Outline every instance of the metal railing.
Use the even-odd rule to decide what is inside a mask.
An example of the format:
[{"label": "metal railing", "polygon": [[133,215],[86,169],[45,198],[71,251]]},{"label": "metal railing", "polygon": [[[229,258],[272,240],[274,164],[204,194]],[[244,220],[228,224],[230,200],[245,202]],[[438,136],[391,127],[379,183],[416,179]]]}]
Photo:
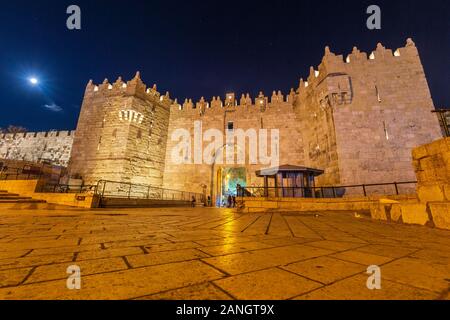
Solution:
[{"label": "metal railing", "polygon": [[38,193],[88,193],[90,192],[95,194],[97,186],[93,185],[74,185],[54,184],[46,184],[41,186],[35,191]]},{"label": "metal railing", "polygon": [[259,197],[302,198],[342,198],[345,196],[362,196],[366,197],[372,195],[404,195],[413,194],[415,191],[416,181],[409,182],[399,182],[375,184],[352,185],[346,186],[307,187],[242,187],[237,190],[238,197],[242,198],[247,197]]},{"label": "metal railing", "polygon": [[21,168],[17,168],[3,167],[4,168],[0,168],[0,180],[36,180],[40,179],[43,175],[43,173],[41,170],[37,170],[29,169],[25,167]]},{"label": "metal railing", "polygon": [[445,137],[450,137],[450,109],[436,109],[438,110],[433,110],[432,112],[437,114],[443,133]]},{"label": "metal railing", "polygon": [[102,198],[142,199],[151,200],[183,201],[192,202],[193,197],[197,203],[205,203],[205,195],[198,193],[181,191],[151,186],[152,185],[137,184],[113,181],[101,180],[98,183],[95,189],[95,193]]}]

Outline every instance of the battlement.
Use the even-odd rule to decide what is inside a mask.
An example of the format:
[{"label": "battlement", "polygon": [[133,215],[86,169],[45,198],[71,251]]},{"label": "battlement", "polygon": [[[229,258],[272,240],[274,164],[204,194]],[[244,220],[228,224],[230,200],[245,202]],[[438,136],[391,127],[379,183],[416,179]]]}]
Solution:
[{"label": "battlement", "polygon": [[[356,47],[344,59],[344,55],[335,55],[327,45],[322,61],[320,65],[316,67],[311,66],[309,74],[305,80],[301,78],[297,90],[291,89],[288,95],[285,96],[281,91],[273,91],[271,96],[265,96],[262,92],[252,100],[250,94],[242,94],[240,99],[237,99],[235,93],[228,93],[224,97],[216,96],[207,101],[203,96],[197,103],[188,97],[182,104],[176,98],[170,107],[172,111],[198,112],[201,116],[211,110],[218,110],[237,109],[245,107],[251,110],[264,112],[274,106],[283,104],[293,106],[296,102],[304,100],[306,96],[310,95],[322,85],[326,88],[319,88],[319,92],[328,90],[330,92],[322,92],[321,95],[340,95],[340,100],[344,103],[350,103],[353,95],[349,75],[362,69],[366,69],[369,72],[377,73],[382,68],[393,70],[392,67],[397,64],[410,66],[414,63],[421,67],[418,51],[411,38],[407,39],[405,47],[399,48],[394,51],[386,48],[380,43],[378,43],[376,49],[369,54],[362,52]],[[322,99],[322,103],[326,103],[326,99]]]},{"label": "battlement", "polygon": [[265,96],[263,92],[260,92],[258,96],[254,98],[251,97],[249,93],[245,94],[242,94],[240,99],[237,99],[235,93],[227,93],[224,97],[214,96],[208,103],[203,96],[198,102],[194,103],[192,99],[185,99],[184,103],[180,104],[176,99],[172,105],[172,111],[195,111],[200,113],[198,114],[204,114],[209,110],[228,110],[244,108],[264,111],[276,105],[288,105],[293,106],[296,96],[295,90],[291,89],[290,93],[286,96],[280,91],[273,91],[271,97]]},{"label": "battlement", "polygon": [[344,55],[337,55],[332,52],[328,46],[325,49],[325,53],[321,63],[316,69],[311,65],[309,74],[305,81],[301,78],[298,93],[304,91],[313,90],[329,76],[339,74],[347,74],[353,71],[361,68],[365,68],[369,71],[375,71],[381,67],[390,68],[395,64],[405,64],[417,63],[421,66],[418,51],[412,39],[408,38],[405,47],[398,48],[394,51],[385,47],[380,43],[377,44],[376,49],[369,54],[361,51],[355,46],[351,52],[344,60]]},{"label": "battlement", "polygon": [[75,135],[75,131],[48,131],[44,132],[36,132],[0,134],[0,159],[23,161],[38,163],[48,162],[54,165],[63,166],[67,166],[71,153],[72,146]]},{"label": "battlement", "polygon": [[108,96],[127,95],[135,95],[143,99],[147,99],[167,107],[173,104],[169,91],[164,95],[157,91],[157,86],[155,83],[150,89],[141,79],[139,70],[131,81],[124,82],[120,76],[114,83],[110,83],[108,79],[105,79],[102,84],[94,84],[93,80],[90,80],[86,87],[85,96],[93,96],[100,94]]},{"label": "battlement", "polygon": [[34,139],[39,138],[37,139],[46,138],[68,137],[72,137],[74,136],[76,131],[74,130],[72,131],[52,131],[36,132],[16,133],[12,133],[0,134],[0,139],[5,140],[27,139]]},{"label": "battlement", "polygon": [[414,63],[418,62],[417,66],[421,66],[418,51],[413,40],[408,38],[405,46],[394,50],[388,49],[379,42],[374,50],[369,54],[362,52],[356,47],[346,57],[333,53],[329,47],[325,47],[324,55],[319,66],[315,67],[311,66],[308,77],[301,79],[297,89],[292,88],[286,96],[280,91],[273,91],[272,96],[267,96],[261,91],[257,97],[252,98],[249,93],[244,94],[238,99],[235,93],[227,93],[224,97],[214,96],[208,100],[203,97],[197,102],[190,98],[186,98],[182,103],[176,99],[172,100],[168,91],[164,96],[158,91],[156,84],[149,88],[142,80],[138,71],[134,78],[125,83],[120,76],[113,84],[106,79],[99,86],[90,80],[86,88],[86,96],[94,96],[99,93],[105,96],[132,95],[155,102],[169,108],[174,112],[198,113],[200,116],[206,114],[210,110],[225,110],[245,108],[259,112],[264,112],[276,106],[293,106],[318,90],[322,104],[326,104],[333,95],[344,103],[351,103],[353,96],[349,75],[362,69],[370,73],[377,73],[383,68],[392,70],[394,64],[410,66]]}]

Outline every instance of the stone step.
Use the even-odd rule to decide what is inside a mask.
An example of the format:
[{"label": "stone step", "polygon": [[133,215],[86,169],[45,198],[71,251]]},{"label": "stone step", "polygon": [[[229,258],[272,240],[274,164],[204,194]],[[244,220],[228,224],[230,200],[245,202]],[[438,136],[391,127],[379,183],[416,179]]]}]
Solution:
[{"label": "stone step", "polygon": [[4,196],[0,195],[0,200],[28,200],[33,198],[30,197],[13,196]]},{"label": "stone step", "polygon": [[23,204],[24,203],[44,203],[47,202],[43,200],[25,199],[16,199],[12,200],[0,199],[0,204],[4,204],[19,203]]},{"label": "stone step", "polygon": [[49,204],[45,202],[22,203],[14,202],[16,203],[0,203],[0,212],[3,212],[5,210],[19,211],[24,210],[53,210],[51,211],[58,210],[72,210],[75,212],[74,213],[78,214],[81,208],[77,208],[60,205]]},{"label": "stone step", "polygon": [[0,198],[3,197],[17,197],[22,196],[18,194],[6,193],[2,193],[1,195],[0,193]]},{"label": "stone step", "polygon": [[5,204],[3,205],[12,204],[39,204],[46,203],[46,201],[33,199],[30,197],[22,196],[18,194],[12,193],[10,193],[7,191],[0,190],[0,204]]}]

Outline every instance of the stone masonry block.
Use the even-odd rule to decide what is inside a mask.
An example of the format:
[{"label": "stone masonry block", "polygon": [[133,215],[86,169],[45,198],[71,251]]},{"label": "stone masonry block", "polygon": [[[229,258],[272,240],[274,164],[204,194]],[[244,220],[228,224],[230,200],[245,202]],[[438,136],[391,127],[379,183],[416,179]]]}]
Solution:
[{"label": "stone masonry block", "polygon": [[402,214],[401,208],[401,204],[393,204],[391,210],[391,220],[397,222],[400,218]]},{"label": "stone masonry block", "polygon": [[443,186],[444,194],[444,195],[447,201],[450,201],[450,184],[446,184]]},{"label": "stone masonry block", "polygon": [[450,151],[446,151],[448,152],[444,152],[440,155],[442,156],[442,161],[447,164],[450,164]]},{"label": "stone masonry block", "polygon": [[439,160],[435,158],[437,157],[433,157],[429,156],[431,157],[426,157],[420,160],[420,165],[422,169],[427,171],[429,170],[433,170],[437,167],[438,161]]},{"label": "stone masonry block", "polygon": [[443,147],[445,151],[446,150],[447,144],[445,139],[442,139],[438,140],[425,146],[427,151],[428,155],[435,155],[440,153],[443,151]]},{"label": "stone masonry block", "polygon": [[384,204],[380,203],[375,203],[370,205],[370,210],[372,218],[372,219],[377,220],[382,220],[386,221],[387,219],[385,208]]},{"label": "stone masonry block", "polygon": [[427,181],[426,176],[426,175],[425,171],[419,171],[415,173],[417,174],[416,175],[418,182],[419,183],[423,183]]},{"label": "stone masonry block", "polygon": [[402,219],[404,223],[411,224],[426,225],[429,220],[428,214],[426,209],[427,209],[426,205],[424,204],[401,204],[401,207]]},{"label": "stone masonry block", "polygon": [[423,169],[421,169],[420,161],[418,160],[413,160],[413,164],[412,162],[414,169],[414,171],[417,172]]},{"label": "stone masonry block", "polygon": [[450,230],[450,202],[445,202],[447,203],[430,203],[429,206],[433,220],[434,223],[437,228],[447,229]]},{"label": "stone masonry block", "polygon": [[414,160],[419,160],[424,158],[428,156],[428,154],[427,150],[425,146],[420,146],[418,147],[413,149],[412,154]]},{"label": "stone masonry block", "polygon": [[418,188],[418,195],[420,202],[424,203],[431,202],[437,202],[444,201],[444,193],[442,187],[438,185],[419,185]]}]

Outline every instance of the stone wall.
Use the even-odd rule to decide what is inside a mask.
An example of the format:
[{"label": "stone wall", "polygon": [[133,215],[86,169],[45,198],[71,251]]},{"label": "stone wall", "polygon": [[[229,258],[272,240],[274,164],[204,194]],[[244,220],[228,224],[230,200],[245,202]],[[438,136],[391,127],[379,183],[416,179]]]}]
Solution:
[{"label": "stone wall", "polygon": [[94,184],[101,180],[108,180],[160,186],[163,184],[163,177],[169,115],[168,96],[160,96],[155,88],[146,90],[146,86],[142,82],[138,73],[134,79],[126,83],[119,79],[112,85],[106,79],[101,86],[96,86],[90,82],[86,89],[73,146],[69,169],[71,176],[81,176],[87,184]]},{"label": "stone wall", "polygon": [[327,170],[325,176],[320,179],[325,184],[356,185],[360,184],[413,181],[415,177],[411,165],[411,155],[410,151],[413,147],[433,141],[442,137],[437,116],[431,112],[434,108],[422,65],[415,45],[409,38],[406,47],[398,49],[394,52],[378,44],[377,49],[369,56],[356,48],[344,61],[344,57],[335,55],[327,49],[321,64],[316,71],[312,68],[307,82],[301,82],[299,102],[310,121],[302,123],[307,160],[305,164]]},{"label": "stone wall", "polygon": [[[270,98],[261,94],[254,99],[244,94],[238,102],[232,93],[223,99],[214,97],[209,104],[202,98],[197,104],[188,99],[181,105],[172,105],[169,132],[169,140],[176,129],[185,128],[193,133],[193,121],[202,121],[204,129],[217,128],[224,132],[229,121],[234,122],[235,129],[280,128],[280,164],[302,165],[324,170],[324,174],[317,179],[317,184],[323,186],[415,181],[415,177],[411,162],[411,148],[442,137],[437,116],[431,112],[434,107],[418,52],[412,40],[408,39],[406,46],[393,52],[379,44],[374,52],[369,56],[355,48],[347,58],[335,54],[327,47],[321,63],[316,70],[312,66],[307,80],[301,80],[297,90],[292,90],[286,98],[279,92],[274,92]],[[217,185],[216,168],[204,165],[174,165],[170,163],[170,153],[175,144],[170,140],[166,158],[165,186],[200,188],[201,185]],[[248,185],[263,183],[253,173],[261,167],[246,164]],[[390,187],[386,187],[391,189],[369,190],[388,194],[395,191]],[[414,192],[413,188],[401,192]]]},{"label": "stone wall", "polygon": [[[195,122],[201,123],[203,133],[214,128],[225,136],[231,123],[234,130],[269,130],[268,146],[271,144],[270,130],[276,129],[280,132],[279,151],[269,149],[269,153],[279,152],[279,164],[301,165],[324,170],[324,174],[316,180],[319,186],[363,184],[410,181],[415,179],[410,150],[416,146],[441,138],[440,128],[436,115],[431,113],[434,107],[416,45],[409,38],[406,46],[393,52],[379,44],[374,52],[368,55],[355,48],[347,58],[335,54],[327,47],[321,63],[317,68],[311,67],[309,76],[285,96],[279,90],[268,96],[261,93],[253,99],[247,94],[237,98],[234,93],[227,94],[225,98],[214,97],[209,102],[203,98],[197,102],[187,99],[182,104],[158,93],[155,87],[147,89],[139,75],[127,83],[119,79],[112,85],[106,79],[99,87],[91,82],[87,85],[73,148],[70,169],[72,175],[81,175],[87,183],[94,183],[100,179],[149,184],[175,189],[216,194],[221,183],[220,171],[224,168],[246,168],[246,186],[261,185],[263,181],[255,176],[255,171],[272,165],[260,163],[254,164],[249,161],[249,148],[245,147],[246,163],[205,163],[204,159],[194,159],[195,143],[200,143],[203,153],[226,154],[226,143],[211,150],[209,141],[196,140],[194,133]],[[188,132],[190,141],[185,161],[176,162],[172,156],[180,141],[175,134],[181,130]],[[234,154],[240,152],[239,147],[235,146],[228,151]],[[380,190],[389,194],[394,190]]]},{"label": "stone wall", "polygon": [[[245,150],[229,149],[233,154],[233,162],[227,162],[226,138],[229,123],[233,124],[234,132],[241,130],[245,132],[252,129],[258,136],[262,129],[267,130],[267,139],[257,139],[260,148],[262,140],[266,141],[268,147],[267,154],[271,155],[279,152],[271,149],[273,129],[279,130],[279,140],[280,164],[302,165],[304,161],[304,153],[301,133],[298,124],[302,121],[301,117],[292,102],[280,95],[278,99],[261,98],[264,104],[252,103],[227,106],[216,105],[212,104],[210,108],[203,109],[199,106],[195,108],[186,104],[182,110],[174,106],[171,111],[166,158],[166,167],[164,179],[164,187],[197,192],[202,192],[205,185],[209,195],[212,187],[214,195],[218,194],[221,183],[218,178],[218,174],[222,168],[245,168],[247,173],[247,186],[259,186],[263,183],[262,178],[257,178],[255,172],[263,168],[271,167],[270,163],[262,164],[258,155],[258,164],[251,164],[249,156],[249,139],[246,139],[246,145]],[[194,122],[201,122],[203,134],[212,129],[217,129],[224,137],[223,143],[218,143],[212,151],[216,153],[218,159],[223,156],[223,161],[218,160],[213,163],[195,163],[194,150]],[[179,129],[188,130],[191,136],[192,147],[190,151],[190,160],[183,164],[179,164],[174,161],[172,153],[179,141],[172,136]],[[212,141],[204,141],[202,146],[203,156],[208,155],[208,147]],[[237,155],[241,151],[245,152],[245,163],[239,163]]]},{"label": "stone wall", "polygon": [[450,229],[450,138],[444,138],[428,144],[415,148],[412,153],[413,159],[413,166],[418,180],[417,191],[417,199],[410,201],[404,201],[382,202],[378,203],[371,208],[372,217],[376,219],[412,224],[426,225],[444,229]]},{"label": "stone wall", "polygon": [[72,145],[75,133],[74,131],[52,131],[50,132],[40,132],[34,133],[30,132],[26,133],[8,134],[0,134],[0,159],[24,161],[38,163],[49,163],[53,165],[67,167],[71,153]]},{"label": "stone wall", "polygon": [[417,191],[419,200],[424,203],[431,202],[450,201],[450,138],[445,138],[429,144],[418,147],[413,150],[413,164],[418,181]]}]

